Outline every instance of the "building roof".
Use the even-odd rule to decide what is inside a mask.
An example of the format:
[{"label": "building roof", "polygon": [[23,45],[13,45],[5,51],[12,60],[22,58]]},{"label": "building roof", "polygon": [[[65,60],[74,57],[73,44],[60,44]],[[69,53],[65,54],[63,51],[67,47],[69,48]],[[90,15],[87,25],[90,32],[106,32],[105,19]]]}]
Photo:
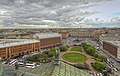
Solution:
[{"label": "building roof", "polygon": [[[84,71],[70,65],[66,63],[60,61],[60,64],[58,65],[54,65],[53,62],[41,64],[40,66],[33,68],[27,68],[17,71],[17,75],[22,76],[94,76]],[[13,76],[15,73],[15,69],[11,67],[9,68],[4,68],[4,74],[2,75],[7,76]]]},{"label": "building roof", "polygon": [[0,48],[3,48],[13,46],[21,45],[25,44],[29,44],[38,42],[40,41],[32,39],[26,40],[24,40],[20,39],[22,40],[18,39],[7,39],[3,40],[0,40]]},{"label": "building roof", "polygon": [[120,47],[120,41],[107,41],[105,42],[111,43],[111,44],[116,46],[119,47]]},{"label": "building roof", "polygon": [[101,37],[109,37],[116,38],[120,38],[120,36],[116,34],[117,35],[105,34],[101,34]]},{"label": "building roof", "polygon": [[32,74],[36,74],[36,76],[93,76],[88,73],[79,69],[68,64],[63,62],[59,62],[61,63],[58,65],[54,65],[51,61],[51,63],[42,64],[41,66],[31,69],[27,70],[27,72]]},{"label": "building roof", "polygon": [[41,39],[48,38],[61,37],[61,34],[57,33],[40,33],[35,35]]}]

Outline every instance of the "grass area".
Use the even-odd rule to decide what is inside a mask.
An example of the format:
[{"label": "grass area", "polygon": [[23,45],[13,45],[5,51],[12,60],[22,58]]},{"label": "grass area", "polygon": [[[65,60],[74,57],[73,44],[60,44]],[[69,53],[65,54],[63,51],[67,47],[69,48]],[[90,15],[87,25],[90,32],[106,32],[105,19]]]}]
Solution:
[{"label": "grass area", "polygon": [[82,52],[82,50],[79,46],[75,46],[73,47],[72,47],[70,51],[73,51]]},{"label": "grass area", "polygon": [[64,60],[71,62],[85,62],[86,60],[86,56],[82,54],[78,53],[71,52],[67,53],[66,53],[62,56]]}]

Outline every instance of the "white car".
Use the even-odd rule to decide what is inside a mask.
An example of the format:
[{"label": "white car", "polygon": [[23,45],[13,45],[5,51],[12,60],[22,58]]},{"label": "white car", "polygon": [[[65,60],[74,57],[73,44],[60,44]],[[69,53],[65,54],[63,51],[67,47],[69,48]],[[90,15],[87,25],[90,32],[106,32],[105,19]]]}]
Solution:
[{"label": "white car", "polygon": [[28,66],[27,64],[26,68],[35,68],[35,66]]},{"label": "white car", "polygon": [[99,73],[99,76],[103,76],[102,73]]},{"label": "white car", "polygon": [[7,62],[5,61],[1,64],[5,64]]},{"label": "white car", "polygon": [[18,62],[19,66],[23,66],[26,65],[22,62]]},{"label": "white car", "polygon": [[115,71],[117,71],[117,69],[115,68],[112,69]]},{"label": "white car", "polygon": [[36,66],[36,64],[34,63],[27,63],[26,62],[25,67],[30,68],[35,68]]}]

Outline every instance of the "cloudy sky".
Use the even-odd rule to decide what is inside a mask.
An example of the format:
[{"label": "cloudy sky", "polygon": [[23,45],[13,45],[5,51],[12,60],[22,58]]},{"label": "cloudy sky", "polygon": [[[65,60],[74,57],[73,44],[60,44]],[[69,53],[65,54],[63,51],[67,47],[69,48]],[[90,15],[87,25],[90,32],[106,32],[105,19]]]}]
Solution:
[{"label": "cloudy sky", "polygon": [[0,0],[0,27],[41,27],[70,27],[72,28],[77,27],[88,28],[107,27],[120,27],[120,0]]}]

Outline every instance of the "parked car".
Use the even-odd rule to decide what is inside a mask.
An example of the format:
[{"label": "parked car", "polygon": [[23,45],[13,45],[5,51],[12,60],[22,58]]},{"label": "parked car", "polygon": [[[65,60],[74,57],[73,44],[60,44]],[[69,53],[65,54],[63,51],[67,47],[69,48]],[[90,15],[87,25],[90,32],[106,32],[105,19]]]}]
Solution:
[{"label": "parked car", "polygon": [[27,63],[26,62],[25,67],[30,68],[35,68],[36,67],[36,63]]},{"label": "parked car", "polygon": [[114,71],[119,71],[115,68],[113,68]]},{"label": "parked car", "polygon": [[25,63],[24,62],[20,62],[19,60],[18,65],[21,66],[25,66]]}]

